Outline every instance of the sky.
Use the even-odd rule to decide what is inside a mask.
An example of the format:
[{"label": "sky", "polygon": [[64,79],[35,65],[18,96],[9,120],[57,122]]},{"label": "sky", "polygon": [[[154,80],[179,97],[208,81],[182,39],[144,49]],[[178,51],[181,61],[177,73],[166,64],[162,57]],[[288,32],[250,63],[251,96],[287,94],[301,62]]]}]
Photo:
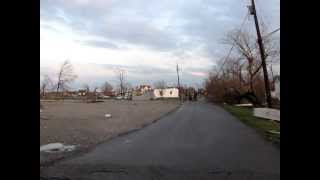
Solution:
[{"label": "sky", "polygon": [[[151,84],[162,79],[170,85],[175,85],[177,81],[176,70],[176,63],[180,68],[180,79],[182,84],[199,87],[216,62],[227,54],[230,47],[221,42],[228,31],[240,27],[243,21],[246,29],[253,30],[254,26],[252,16],[244,20],[250,0],[125,0],[40,0],[40,80],[47,74],[54,80],[60,65],[63,61],[68,60],[73,64],[74,70],[78,77],[71,87],[79,88],[86,84],[93,86],[101,86],[106,80],[113,85],[117,84],[117,69],[124,69],[126,81],[135,86],[141,84]],[[266,24],[269,32],[280,27],[280,0],[256,0],[259,20]],[[280,71],[277,66],[275,71]]]}]

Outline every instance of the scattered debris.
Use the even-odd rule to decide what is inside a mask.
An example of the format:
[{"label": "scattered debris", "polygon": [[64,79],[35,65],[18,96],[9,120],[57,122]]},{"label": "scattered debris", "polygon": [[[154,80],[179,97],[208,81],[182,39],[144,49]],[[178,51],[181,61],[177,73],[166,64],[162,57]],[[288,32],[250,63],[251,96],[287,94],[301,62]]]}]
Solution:
[{"label": "scattered debris", "polygon": [[276,134],[280,135],[280,131],[279,131],[269,130],[271,131],[267,131],[272,134]]},{"label": "scattered debris", "polygon": [[110,99],[112,97],[108,96],[104,95],[105,96],[101,96],[101,99]]},{"label": "scattered debris", "polygon": [[48,144],[46,145],[40,146],[40,152],[45,152],[49,153],[58,152],[67,152],[72,151],[76,148],[75,147],[74,145],[65,145],[61,143],[50,143],[52,144]]},{"label": "scattered debris", "polygon": [[106,119],[107,118],[111,118],[113,116],[110,114],[105,114]]},{"label": "scattered debris", "polygon": [[42,120],[48,120],[50,119],[46,117],[41,115],[40,118]]},{"label": "scattered debris", "polygon": [[280,110],[268,108],[254,108],[254,116],[267,119],[279,121],[280,123]]},{"label": "scattered debris", "polygon": [[237,104],[234,106],[243,107],[252,107],[254,105],[250,103],[246,104]]}]

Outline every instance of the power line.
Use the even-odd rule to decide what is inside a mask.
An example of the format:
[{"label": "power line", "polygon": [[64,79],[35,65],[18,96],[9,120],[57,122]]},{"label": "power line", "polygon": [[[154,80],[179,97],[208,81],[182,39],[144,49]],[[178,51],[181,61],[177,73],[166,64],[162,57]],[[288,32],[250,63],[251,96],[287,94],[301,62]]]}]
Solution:
[{"label": "power line", "polygon": [[234,43],[233,42],[232,46],[229,51],[228,54],[225,59],[219,71],[218,72],[217,77],[219,75],[223,68],[223,67],[228,59],[234,47]]},{"label": "power line", "polygon": [[[263,24],[263,22],[266,22],[266,25],[270,26],[271,24],[267,17],[266,16],[265,11],[262,9],[264,8],[259,8],[259,6],[261,7],[261,5],[259,1],[257,0],[255,2],[256,5],[255,6],[256,10],[260,11],[258,18],[260,18],[260,22],[262,22],[259,24]],[[263,36],[263,37],[267,37],[271,35],[280,30],[280,27],[275,30]]]},{"label": "power line", "polygon": [[263,35],[264,38],[269,36],[275,33],[280,30],[280,27],[275,30],[271,32],[264,36]]},{"label": "power line", "polygon": [[[229,57],[230,56],[233,49],[235,45],[235,43],[233,42],[231,47],[226,57],[225,58],[225,59],[220,69],[217,74],[217,78],[218,77],[224,66]],[[241,30],[244,25],[244,24],[249,16],[249,13],[247,13],[244,18],[240,26],[240,33],[241,31]]]},{"label": "power line", "polygon": [[262,7],[263,7],[258,0],[256,0],[255,5],[256,3],[255,9],[256,7],[256,10],[260,12],[258,16],[258,17],[260,20],[260,25],[265,24],[266,26],[270,26],[271,25],[270,20],[267,16],[263,8],[259,8]]},{"label": "power line", "polygon": [[[222,65],[217,74],[217,76],[219,75],[223,68],[226,63],[226,62],[231,54],[232,51],[235,45],[235,43],[233,43],[232,46],[229,51]],[[264,38],[269,36],[275,33],[280,30],[280,27],[278,28],[264,36],[263,36]],[[245,21],[243,21],[241,25],[240,30],[241,32],[242,26],[243,26]],[[245,20],[248,16],[250,14],[247,14],[244,19]]]}]

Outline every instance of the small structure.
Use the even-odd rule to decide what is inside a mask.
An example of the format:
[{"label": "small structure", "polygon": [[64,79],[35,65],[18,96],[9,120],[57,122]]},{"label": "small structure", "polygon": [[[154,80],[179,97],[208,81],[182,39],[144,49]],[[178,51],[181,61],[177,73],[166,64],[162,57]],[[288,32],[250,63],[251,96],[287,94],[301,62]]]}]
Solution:
[{"label": "small structure", "polygon": [[148,90],[150,91],[146,91],[142,94],[136,95],[138,94],[133,94],[132,98],[134,99],[132,100],[149,100],[153,99],[154,95],[153,90]]},{"label": "small structure", "polygon": [[140,85],[139,89],[141,93],[142,94],[147,91],[151,90],[151,86],[149,85]]},{"label": "small structure", "polygon": [[151,86],[149,85],[139,85],[141,86],[137,86],[133,91],[133,95],[135,96],[139,96],[145,94],[147,92],[152,90]]},{"label": "small structure", "polygon": [[132,89],[128,89],[124,91],[123,90],[122,94],[119,92],[118,91],[115,95],[115,99],[120,100],[132,100],[133,92],[133,90]]},{"label": "small structure", "polygon": [[78,96],[86,96],[87,92],[87,91],[83,89],[79,89],[81,90],[78,90]]},{"label": "small structure", "polygon": [[274,91],[271,92],[272,97],[277,98],[279,101],[280,99],[280,75],[276,76],[274,78],[273,84],[274,82]]},{"label": "small structure", "polygon": [[172,88],[158,89],[154,89],[153,92],[153,99],[166,98],[179,98],[179,90],[180,89],[176,88],[170,87]]}]

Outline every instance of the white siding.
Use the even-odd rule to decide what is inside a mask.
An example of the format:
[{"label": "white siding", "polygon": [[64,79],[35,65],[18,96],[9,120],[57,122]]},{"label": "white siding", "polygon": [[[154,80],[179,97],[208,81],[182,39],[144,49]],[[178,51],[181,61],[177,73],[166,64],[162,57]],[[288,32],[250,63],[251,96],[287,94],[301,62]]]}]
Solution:
[{"label": "white siding", "polygon": [[271,91],[272,94],[271,95],[275,98],[279,99],[280,101],[280,81],[276,81],[275,84],[275,89],[272,93]]},{"label": "white siding", "polygon": [[[154,89],[154,97],[155,99],[160,98],[179,98],[179,90],[176,88],[169,88],[165,89]],[[161,92],[162,90],[162,94],[161,96]]]}]

